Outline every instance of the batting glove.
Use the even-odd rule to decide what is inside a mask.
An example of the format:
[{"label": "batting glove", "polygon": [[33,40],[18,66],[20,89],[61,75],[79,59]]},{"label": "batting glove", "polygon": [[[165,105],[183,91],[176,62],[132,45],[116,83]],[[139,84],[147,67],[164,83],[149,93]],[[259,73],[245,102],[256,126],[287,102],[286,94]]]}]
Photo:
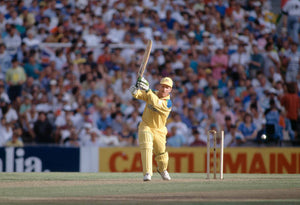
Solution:
[{"label": "batting glove", "polygon": [[146,91],[147,93],[149,91],[150,87],[149,86],[149,82],[143,77],[139,77],[137,83],[138,87],[141,89]]},{"label": "batting glove", "polygon": [[137,93],[138,89],[139,88],[135,85],[133,85],[129,88],[129,90],[133,96],[134,95]]}]

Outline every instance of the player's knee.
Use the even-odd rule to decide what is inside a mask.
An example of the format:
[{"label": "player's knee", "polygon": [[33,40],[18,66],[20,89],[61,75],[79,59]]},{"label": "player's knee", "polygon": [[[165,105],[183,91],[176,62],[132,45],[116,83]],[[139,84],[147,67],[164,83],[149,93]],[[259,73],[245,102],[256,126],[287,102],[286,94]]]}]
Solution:
[{"label": "player's knee", "polygon": [[168,152],[163,152],[165,153],[160,153],[155,156],[155,160],[158,161],[164,161],[168,160],[169,156],[168,157]]}]

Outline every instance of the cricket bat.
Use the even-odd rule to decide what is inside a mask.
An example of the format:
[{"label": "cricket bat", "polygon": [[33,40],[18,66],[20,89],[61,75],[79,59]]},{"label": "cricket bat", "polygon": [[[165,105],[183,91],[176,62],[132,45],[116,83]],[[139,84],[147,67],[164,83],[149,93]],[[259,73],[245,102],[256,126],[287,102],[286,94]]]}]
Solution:
[{"label": "cricket bat", "polygon": [[143,77],[144,72],[146,68],[146,66],[148,62],[151,51],[152,45],[152,40],[148,40],[147,46],[145,50],[145,52],[143,56],[143,57],[138,73],[138,77]]}]

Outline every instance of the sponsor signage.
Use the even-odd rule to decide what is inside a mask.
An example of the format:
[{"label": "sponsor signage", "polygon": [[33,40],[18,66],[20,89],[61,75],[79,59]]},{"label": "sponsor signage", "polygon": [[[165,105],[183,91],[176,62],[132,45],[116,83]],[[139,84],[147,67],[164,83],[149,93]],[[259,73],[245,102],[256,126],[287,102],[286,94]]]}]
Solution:
[{"label": "sponsor signage", "polygon": [[3,146],[0,150],[0,172],[54,172],[52,171],[58,172],[62,171],[69,172],[79,172],[79,148],[74,148],[52,147],[27,147],[17,148],[9,147],[5,148]]},{"label": "sponsor signage", "polygon": [[[300,148],[265,148],[248,148],[244,147],[242,148],[224,148],[224,173],[300,173]],[[99,148],[99,172],[141,172],[142,170],[140,151],[138,147],[124,147],[120,148]],[[169,164],[168,171],[173,172],[206,173],[206,148],[202,147],[194,147],[192,148],[168,148],[169,156]],[[213,154],[211,151],[210,169],[213,170]],[[219,150],[217,150],[217,160],[219,160]],[[155,170],[156,164],[154,159],[153,161],[154,166],[153,170]],[[217,165],[219,165],[219,161],[217,161]]]}]

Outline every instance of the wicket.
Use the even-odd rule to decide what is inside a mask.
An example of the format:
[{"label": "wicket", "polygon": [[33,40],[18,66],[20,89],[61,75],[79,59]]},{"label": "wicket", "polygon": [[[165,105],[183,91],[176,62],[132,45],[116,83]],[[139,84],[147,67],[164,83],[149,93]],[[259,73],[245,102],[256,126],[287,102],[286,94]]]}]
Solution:
[{"label": "wicket", "polygon": [[[217,173],[216,168],[217,159],[216,154],[216,153],[217,131],[213,130],[209,130],[207,133],[207,179],[210,179],[210,136],[213,135],[213,163],[214,179],[218,178],[216,176]],[[221,131],[221,135],[220,150],[220,179],[223,179],[223,164],[224,146],[224,131]]]}]

